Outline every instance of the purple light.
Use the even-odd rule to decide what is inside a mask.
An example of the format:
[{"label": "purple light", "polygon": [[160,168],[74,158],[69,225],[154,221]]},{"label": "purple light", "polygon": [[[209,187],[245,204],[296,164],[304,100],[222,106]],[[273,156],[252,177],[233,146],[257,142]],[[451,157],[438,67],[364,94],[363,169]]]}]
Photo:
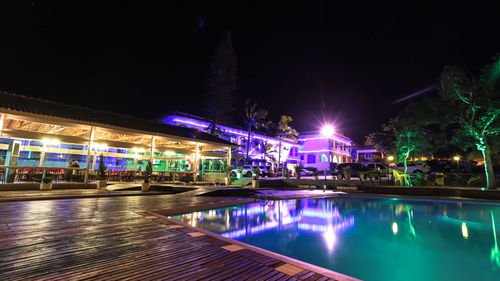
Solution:
[{"label": "purple light", "polygon": [[[306,230],[314,232],[326,232],[328,229],[328,225],[321,225],[305,223],[298,223],[298,228],[304,230]],[[354,216],[350,216],[348,219],[343,221],[339,223],[333,224],[332,228],[334,232],[347,229],[353,226],[354,224]]]},{"label": "purple light", "polygon": [[311,150],[307,151],[303,150],[299,150],[299,153],[309,153],[326,152],[332,152],[348,156],[350,155],[349,152],[342,151],[338,150],[332,150],[324,149],[322,150]]},{"label": "purple light", "polygon": [[[351,145],[352,143],[352,141],[346,138],[341,137],[337,135],[334,135],[330,137],[330,138],[335,140],[336,141],[346,144]],[[315,140],[324,139],[326,140],[329,139],[328,137],[314,137],[308,138],[299,136],[299,141]]]},{"label": "purple light", "polygon": [[[184,117],[179,117],[175,116],[177,117],[172,121],[176,122],[188,124],[201,128],[205,129],[209,127],[211,123],[200,121],[196,122]],[[221,130],[230,133],[242,136],[248,136],[248,132],[240,130],[235,129],[228,127],[220,125],[217,125]],[[262,135],[253,133],[253,138],[267,141],[275,144],[279,143],[279,141],[273,138],[264,136]],[[282,139],[282,143],[292,146],[299,147],[299,145]]]}]

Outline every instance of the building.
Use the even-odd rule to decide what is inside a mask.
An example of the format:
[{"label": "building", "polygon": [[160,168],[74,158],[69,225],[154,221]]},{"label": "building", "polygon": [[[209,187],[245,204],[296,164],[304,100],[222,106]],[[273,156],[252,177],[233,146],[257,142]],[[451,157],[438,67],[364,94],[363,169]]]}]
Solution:
[{"label": "building", "polygon": [[353,141],[339,133],[334,133],[330,136],[325,136],[318,132],[314,132],[310,133],[303,133],[299,135],[298,140],[300,147],[299,151],[300,159],[300,164],[305,167],[313,167],[319,170],[332,170],[335,164],[347,162],[352,162],[351,153]]},{"label": "building", "polygon": [[[171,180],[190,175],[207,176],[211,174],[224,175],[224,164],[231,161],[231,148],[238,147],[230,142],[194,129],[180,127],[118,114],[43,100],[0,91],[0,178],[2,183],[25,182],[40,182],[42,177],[49,176],[58,181],[70,180],[86,184],[95,178],[101,156],[107,168],[109,180],[131,180],[144,169],[149,160],[153,163],[154,179],[159,180]],[[202,169],[204,160],[212,162],[210,170]],[[68,168],[69,160],[77,160],[80,164]]]},{"label": "building", "polygon": [[[249,149],[249,164],[256,165],[272,165],[276,167],[278,162],[287,165],[296,165],[300,162],[299,153],[299,145],[293,141],[285,139],[280,140],[259,132],[252,131],[250,136]],[[239,146],[233,149],[232,155],[233,155],[231,164],[235,167],[239,167],[245,164],[247,149],[248,130],[237,126],[226,124],[217,124],[215,129],[220,132],[219,137]],[[210,120],[197,116],[179,113],[170,114],[160,118],[160,122],[181,127],[193,128],[208,133],[212,124]]]},{"label": "building", "polygon": [[384,158],[384,157],[383,153],[379,152],[373,145],[365,145],[363,146],[355,149],[353,154],[355,155],[355,161],[359,163],[374,162],[382,162]]}]

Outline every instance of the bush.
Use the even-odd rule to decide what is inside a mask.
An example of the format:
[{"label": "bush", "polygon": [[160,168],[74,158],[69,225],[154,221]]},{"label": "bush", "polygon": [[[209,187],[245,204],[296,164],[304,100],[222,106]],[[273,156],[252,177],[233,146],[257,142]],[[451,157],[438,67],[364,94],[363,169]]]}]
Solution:
[{"label": "bush", "polygon": [[145,170],[142,174],[144,179],[144,183],[149,183],[152,175],[152,164],[149,160]]},{"label": "bush", "polygon": [[106,170],[107,168],[105,164],[104,163],[103,155],[101,152],[99,162],[98,179],[99,180],[103,181],[106,180]]},{"label": "bush", "polygon": [[47,184],[48,184],[52,183],[53,179],[50,177],[46,177],[48,176],[44,177],[42,180],[42,183]]},{"label": "bush", "polygon": [[189,174],[182,176],[181,180],[180,178],[181,182],[185,182],[188,183],[193,181],[193,176],[192,174]]},{"label": "bush", "polygon": [[252,176],[254,180],[258,179],[260,175],[260,169],[256,168],[252,168]]}]

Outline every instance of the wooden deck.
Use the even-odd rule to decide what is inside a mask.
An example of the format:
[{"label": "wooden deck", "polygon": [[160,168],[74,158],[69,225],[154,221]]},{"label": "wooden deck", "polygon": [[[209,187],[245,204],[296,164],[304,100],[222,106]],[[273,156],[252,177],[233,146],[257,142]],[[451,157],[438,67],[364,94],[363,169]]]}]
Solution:
[{"label": "wooden deck", "polygon": [[148,214],[143,210],[179,207],[188,208],[195,205],[219,202],[222,200],[236,202],[237,198],[220,198],[184,196],[178,195],[133,196],[125,197],[13,202],[0,203],[0,280],[163,280],[333,280],[314,272],[288,265],[279,260],[207,235]]}]

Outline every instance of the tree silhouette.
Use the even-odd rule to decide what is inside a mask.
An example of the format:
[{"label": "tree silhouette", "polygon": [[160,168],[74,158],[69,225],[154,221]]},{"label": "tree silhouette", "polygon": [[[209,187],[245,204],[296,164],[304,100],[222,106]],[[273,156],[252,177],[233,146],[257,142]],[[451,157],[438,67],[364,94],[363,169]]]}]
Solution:
[{"label": "tree silhouette", "polygon": [[228,120],[228,114],[234,110],[233,105],[234,98],[232,94],[235,88],[236,72],[236,59],[232,45],[230,32],[225,32],[222,37],[220,44],[215,53],[213,61],[210,67],[208,86],[205,103],[208,116],[212,122],[210,133],[212,134],[216,134],[216,126],[219,122]]},{"label": "tree silhouette", "polygon": [[279,140],[278,149],[278,169],[281,169],[280,165],[281,165],[282,140],[285,139],[296,141],[298,134],[298,132],[288,124],[293,121],[292,116],[282,115],[276,127],[276,134]]},{"label": "tree silhouette", "polygon": [[246,164],[248,164],[249,156],[249,152],[251,137],[252,128],[258,129],[266,126],[265,119],[267,116],[268,112],[262,109],[258,109],[258,103],[253,103],[247,99],[245,103],[245,116],[244,121],[248,128],[248,134],[246,142]]}]

